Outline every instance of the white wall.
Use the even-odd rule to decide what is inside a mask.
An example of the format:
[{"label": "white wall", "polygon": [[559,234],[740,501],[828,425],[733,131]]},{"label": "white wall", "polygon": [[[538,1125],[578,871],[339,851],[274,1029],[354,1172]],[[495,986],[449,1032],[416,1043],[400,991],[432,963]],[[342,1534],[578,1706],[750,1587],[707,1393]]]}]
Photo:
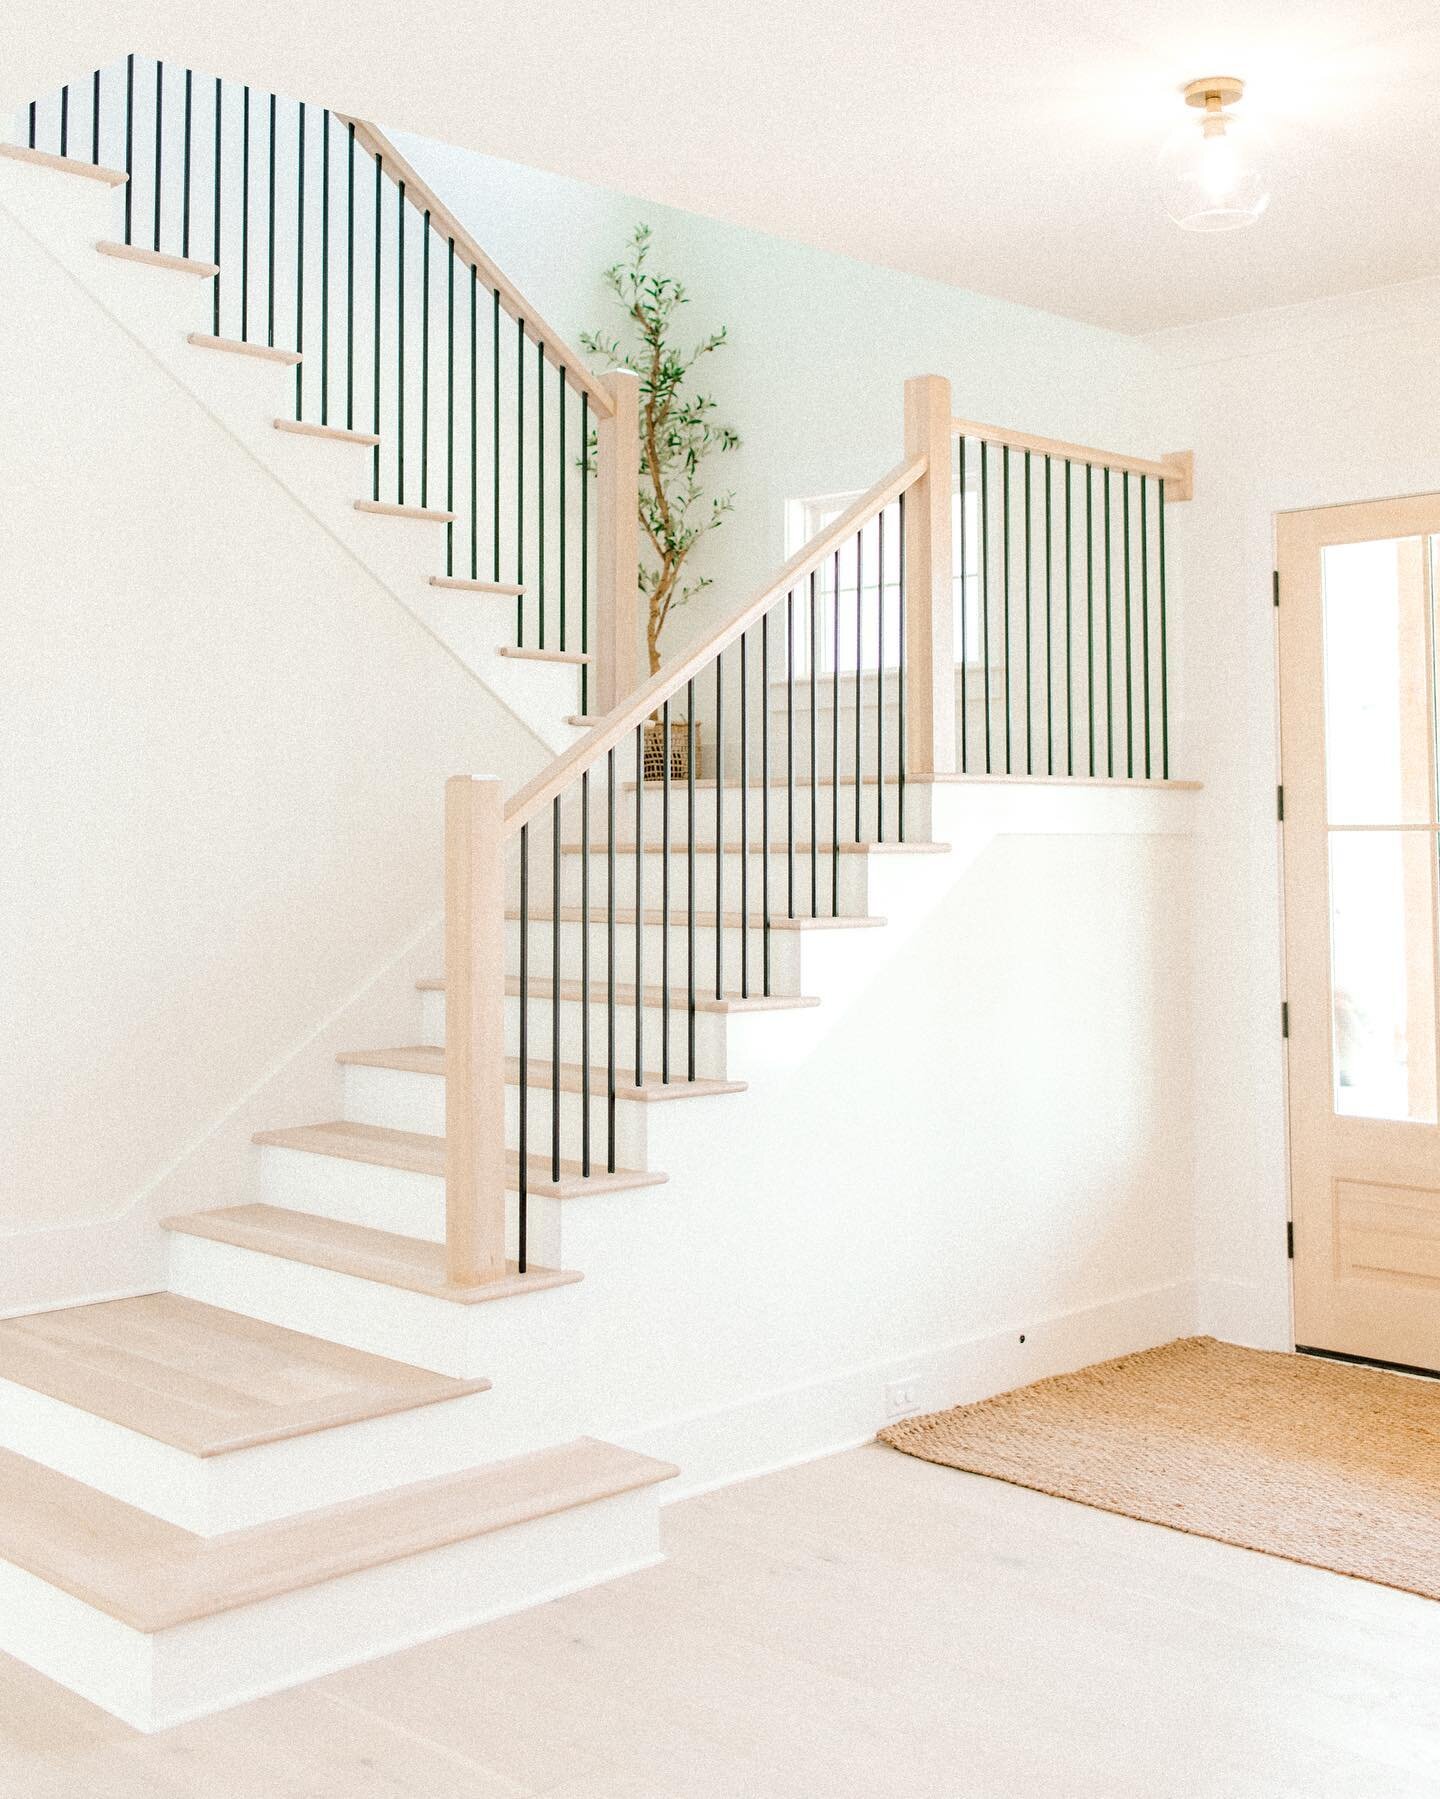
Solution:
[{"label": "white wall", "polygon": [[[408,998],[405,953],[439,913],[442,778],[465,768],[514,780],[542,754],[501,706],[87,290],[1,207],[0,463],[6,499],[0,521],[0,1017],[4,1022],[0,1228],[26,1231],[120,1216],[169,1181],[170,1202],[215,1203],[228,1197],[213,1165],[191,1162],[191,1187],[174,1192],[176,1171],[260,1086],[390,969],[393,991]],[[291,1096],[334,1104],[333,1042],[312,1052]],[[104,189],[7,165],[19,178],[106,200]],[[0,1309],[28,1297],[8,1290],[27,1243],[7,1244]],[[386,1008],[361,1002],[371,1025]]]},{"label": "white wall", "polygon": [[1280,1347],[1290,1341],[1283,1057],[1279,1028],[1282,983],[1274,627],[1271,587],[1274,515],[1281,511],[1440,489],[1440,439],[1433,426],[1440,400],[1440,282],[1429,281],[1160,334],[1149,341],[1177,370],[1177,398],[1189,412],[1197,458],[1197,499],[1176,524],[1189,581],[1178,646],[1202,748],[1199,765],[1206,782],[1199,823],[1198,987],[1195,1046],[1197,1264],[1209,1329],[1242,1340]]}]

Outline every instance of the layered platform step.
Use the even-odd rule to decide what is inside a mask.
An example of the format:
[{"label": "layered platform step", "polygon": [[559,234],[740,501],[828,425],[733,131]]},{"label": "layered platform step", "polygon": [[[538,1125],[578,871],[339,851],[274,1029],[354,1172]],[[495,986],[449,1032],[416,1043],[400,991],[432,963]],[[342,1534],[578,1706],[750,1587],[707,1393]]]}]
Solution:
[{"label": "layered platform step", "polygon": [[142,1730],[162,1728],[655,1563],[660,1557],[655,1487],[678,1472],[672,1466],[584,1437],[559,1447],[216,1538],[202,1538],[10,1451],[0,1451],[0,1648]]},{"label": "layered platform step", "polygon": [[200,1535],[218,1534],[470,1467],[482,1456],[484,1378],[459,1381],[169,1294],[160,1293],[0,1321],[0,1445]]}]

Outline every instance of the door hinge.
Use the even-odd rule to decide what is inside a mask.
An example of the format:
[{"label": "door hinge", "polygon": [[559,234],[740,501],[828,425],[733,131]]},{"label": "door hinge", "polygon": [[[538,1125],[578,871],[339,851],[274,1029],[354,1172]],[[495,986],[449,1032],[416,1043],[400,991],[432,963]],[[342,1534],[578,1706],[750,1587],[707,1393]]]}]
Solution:
[{"label": "door hinge", "polygon": [[1288,1001],[1282,1001],[1281,1014],[1282,1038],[1288,1040],[1289,1032]]},{"label": "door hinge", "polygon": [[1284,792],[1283,785],[1277,785],[1277,821],[1284,822]]},{"label": "door hinge", "polygon": [[1278,568],[1272,572],[1272,588],[1273,604],[1277,609],[1280,604],[1280,578]]},{"label": "door hinge", "polygon": [[1294,1260],[1294,1225],[1293,1220],[1288,1220],[1286,1229],[1287,1247],[1287,1259]]}]

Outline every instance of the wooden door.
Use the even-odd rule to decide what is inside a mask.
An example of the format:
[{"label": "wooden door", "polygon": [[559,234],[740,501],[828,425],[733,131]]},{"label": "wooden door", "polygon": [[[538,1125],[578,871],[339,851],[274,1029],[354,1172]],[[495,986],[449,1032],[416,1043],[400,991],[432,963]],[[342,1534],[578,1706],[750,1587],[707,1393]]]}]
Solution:
[{"label": "wooden door", "polygon": [[1440,1370],[1440,1124],[1437,1120],[1437,854],[1435,601],[1440,495],[1284,514],[1277,524],[1294,1303],[1297,1344],[1419,1368]]}]

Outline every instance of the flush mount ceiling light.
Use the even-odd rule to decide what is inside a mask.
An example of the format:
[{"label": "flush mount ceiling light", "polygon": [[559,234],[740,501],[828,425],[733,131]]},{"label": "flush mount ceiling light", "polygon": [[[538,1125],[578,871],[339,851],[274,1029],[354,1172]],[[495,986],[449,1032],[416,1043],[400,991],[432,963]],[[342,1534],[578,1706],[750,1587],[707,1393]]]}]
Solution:
[{"label": "flush mount ceiling light", "polygon": [[1257,166],[1258,143],[1253,129],[1225,109],[1241,100],[1245,85],[1237,77],[1219,76],[1192,81],[1182,90],[1186,105],[1203,111],[1200,119],[1186,122],[1162,148],[1160,159],[1164,203],[1170,218],[1183,229],[1208,232],[1234,230],[1255,223],[1270,200],[1268,185]]}]

